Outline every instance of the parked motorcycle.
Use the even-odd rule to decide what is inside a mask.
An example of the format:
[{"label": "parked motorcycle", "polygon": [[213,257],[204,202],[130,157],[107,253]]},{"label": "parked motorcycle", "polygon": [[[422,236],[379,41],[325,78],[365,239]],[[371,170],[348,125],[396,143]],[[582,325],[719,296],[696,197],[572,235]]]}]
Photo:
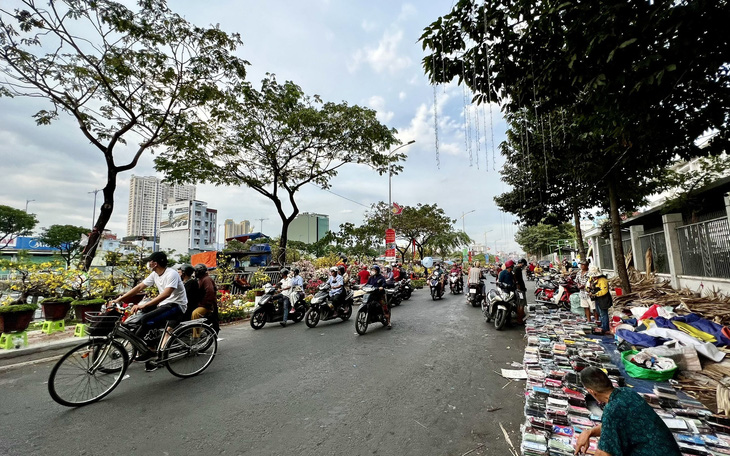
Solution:
[{"label": "parked motorcycle", "polygon": [[354,295],[353,291],[342,291],[346,294],[341,305],[341,309],[336,309],[329,306],[332,301],[329,295],[330,285],[326,283],[322,283],[319,287],[318,291],[310,302],[310,306],[305,315],[305,322],[308,327],[312,328],[316,327],[319,321],[325,321],[337,318],[347,321],[350,317],[352,313]]},{"label": "parked motorcycle", "polygon": [[482,309],[486,322],[494,321],[495,329],[502,330],[517,312],[517,291],[506,290],[501,282],[493,282],[498,287],[489,291],[486,298],[482,305]]},{"label": "parked motorcycle", "polygon": [[361,289],[364,293],[362,297],[362,303],[358,310],[355,322],[355,328],[357,333],[361,335],[365,334],[370,323],[381,322],[383,326],[387,325],[387,321],[381,305],[378,298],[379,294],[374,286],[370,285],[364,285]]},{"label": "parked motorcycle", "polygon": [[385,298],[389,308],[397,306],[402,302],[402,298],[401,285],[397,282],[390,287],[386,286],[385,291]]},{"label": "parked motorcycle", "polygon": [[460,274],[456,272],[451,272],[448,279],[449,281],[449,285],[451,294],[461,294],[463,291],[463,280]]},{"label": "parked motorcycle", "polygon": [[[278,287],[267,283],[264,287],[265,293],[255,307],[250,322],[251,327],[257,330],[263,328],[267,322],[276,322],[283,321],[284,305],[284,295],[280,293]],[[297,300],[291,304],[294,312],[290,314],[288,319],[297,322],[301,321],[304,317],[306,310],[306,306],[303,293],[298,293],[292,296],[292,301]]]},{"label": "parked motorcycle", "polygon": [[439,275],[433,272],[429,279],[429,283],[432,300],[441,299],[444,293],[444,290],[442,286],[441,279]]},{"label": "parked motorcycle", "polygon": [[526,272],[526,277],[528,281],[535,281],[536,279],[536,277],[533,271],[529,269],[527,269]]},{"label": "parked motorcycle", "polygon": [[401,284],[402,300],[406,300],[410,299],[411,296],[413,291],[413,286],[410,279],[408,278],[403,278],[399,283]]}]

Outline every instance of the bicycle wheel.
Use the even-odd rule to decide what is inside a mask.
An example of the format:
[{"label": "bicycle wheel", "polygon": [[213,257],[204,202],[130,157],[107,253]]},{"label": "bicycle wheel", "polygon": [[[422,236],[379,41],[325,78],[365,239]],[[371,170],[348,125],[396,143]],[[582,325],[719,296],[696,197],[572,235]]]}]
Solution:
[{"label": "bicycle wheel", "polygon": [[[118,341],[90,340],[77,346],[63,356],[54,366],[49,376],[48,385],[49,392],[54,401],[64,406],[75,407],[86,405],[100,400],[118,386],[124,376],[128,363],[128,353]],[[109,349],[105,357],[94,372],[89,372],[99,357],[104,355],[107,344]]]},{"label": "bicycle wheel", "polygon": [[166,366],[169,372],[175,376],[184,378],[194,376],[205,370],[211,363],[217,351],[217,334],[210,326],[203,324],[198,324],[184,327],[174,331],[163,349],[163,359],[167,359]]}]

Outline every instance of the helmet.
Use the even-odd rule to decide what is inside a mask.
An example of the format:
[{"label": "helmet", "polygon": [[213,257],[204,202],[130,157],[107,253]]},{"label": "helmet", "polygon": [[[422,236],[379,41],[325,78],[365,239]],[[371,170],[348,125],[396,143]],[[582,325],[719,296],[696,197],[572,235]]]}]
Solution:
[{"label": "helmet", "polygon": [[338,272],[338,268],[334,266],[329,269],[330,272],[334,272],[336,273]]},{"label": "helmet", "polygon": [[196,274],[203,275],[207,274],[207,271],[208,269],[206,265],[202,263],[199,263],[195,265],[194,269]]},{"label": "helmet", "polygon": [[374,265],[370,268],[376,271],[376,273],[380,273],[380,267],[378,265]]},{"label": "helmet", "polygon": [[367,270],[367,265],[363,264],[361,266],[362,271],[363,270]]},{"label": "helmet", "polygon": [[296,267],[292,269],[292,272],[295,274],[293,275],[298,275],[300,271],[299,268]]},{"label": "helmet", "polygon": [[518,261],[518,264],[527,265],[527,263],[526,259],[523,258]]},{"label": "helmet", "polygon": [[514,266],[514,264],[515,264],[513,260],[508,260],[504,265],[505,269],[508,269]]},{"label": "helmet", "polygon": [[286,268],[282,268],[284,269],[281,269],[280,273],[282,274],[280,275],[288,275],[290,271]]},{"label": "helmet", "polygon": [[338,270],[340,274],[344,274],[346,270],[344,266],[339,266]]},{"label": "helmet", "polygon": [[392,267],[388,265],[387,267],[386,265],[386,270],[389,271],[393,270],[392,269]]},{"label": "helmet", "polygon": [[183,274],[189,277],[191,277],[195,272],[195,270],[192,265],[188,264],[182,264],[179,269],[183,272]]}]

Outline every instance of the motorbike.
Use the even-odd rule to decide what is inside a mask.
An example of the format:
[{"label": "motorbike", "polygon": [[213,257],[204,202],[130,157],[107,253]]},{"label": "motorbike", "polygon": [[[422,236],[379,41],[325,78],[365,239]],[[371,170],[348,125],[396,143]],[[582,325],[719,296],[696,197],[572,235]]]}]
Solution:
[{"label": "motorbike", "polygon": [[469,290],[467,296],[467,302],[471,304],[473,308],[480,306],[485,297],[483,291],[485,286],[482,280],[479,284],[469,284]]},{"label": "motorbike", "polygon": [[482,304],[482,309],[486,322],[494,321],[495,329],[502,330],[517,312],[517,291],[506,290],[501,282],[492,282],[497,285],[497,289],[491,289],[487,294],[486,298]]},{"label": "motorbike", "polygon": [[[264,287],[265,293],[255,307],[250,320],[250,324],[252,328],[257,330],[263,328],[267,322],[278,322],[283,321],[284,303],[284,295],[280,293],[278,287],[267,283]],[[297,293],[291,296],[293,313],[290,313],[290,320],[297,322],[301,321],[304,317],[306,310],[306,304],[303,293]]]},{"label": "motorbike", "polygon": [[408,278],[403,278],[399,283],[401,284],[401,288],[402,300],[406,300],[410,299],[411,296],[413,291],[413,286],[410,279]]},{"label": "motorbike", "polygon": [[535,281],[536,279],[534,272],[529,269],[527,269],[526,272],[526,277],[528,281]]},{"label": "motorbike", "polygon": [[402,297],[401,286],[399,282],[390,285],[386,285],[385,292],[385,298],[389,308],[397,306],[402,302]]},{"label": "motorbike", "polygon": [[449,285],[451,294],[459,294],[463,292],[463,280],[460,273],[455,272],[450,272],[448,280],[449,280]]},{"label": "motorbike", "polygon": [[536,302],[545,305],[550,308],[560,308],[566,310],[570,310],[570,295],[579,292],[578,286],[571,277],[556,281],[552,280],[539,279],[535,290]]},{"label": "motorbike", "polygon": [[354,295],[353,291],[349,291],[343,290],[342,293],[346,293],[342,302],[340,311],[329,306],[332,301],[329,295],[330,285],[326,283],[322,283],[319,287],[317,292],[310,302],[310,306],[305,315],[305,322],[308,327],[312,328],[316,327],[319,321],[325,321],[337,318],[347,321],[351,317],[354,299]]},{"label": "motorbike", "polygon": [[361,289],[364,293],[362,297],[362,303],[358,310],[355,322],[355,328],[357,333],[361,335],[365,334],[370,323],[380,322],[383,326],[387,326],[387,321],[381,305],[378,298],[378,294],[376,288],[371,285],[364,285]]},{"label": "motorbike", "polygon": [[440,299],[443,297],[444,291],[441,282],[441,278],[439,274],[433,273],[429,279],[429,283],[432,300]]}]

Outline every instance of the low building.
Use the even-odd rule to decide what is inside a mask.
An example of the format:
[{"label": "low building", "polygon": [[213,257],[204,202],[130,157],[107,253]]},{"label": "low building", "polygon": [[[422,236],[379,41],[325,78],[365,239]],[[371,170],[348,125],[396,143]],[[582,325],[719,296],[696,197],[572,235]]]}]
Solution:
[{"label": "low building", "polygon": [[172,250],[177,254],[190,254],[205,251],[216,250],[216,240],[217,210],[208,208],[206,202],[195,200],[190,200],[165,204],[161,212],[162,216],[159,225],[159,250],[166,251]]},{"label": "low building", "polygon": [[329,220],[328,215],[305,212],[297,215],[288,227],[288,239],[292,241],[298,241],[310,244],[317,242],[324,237],[329,230]]}]

